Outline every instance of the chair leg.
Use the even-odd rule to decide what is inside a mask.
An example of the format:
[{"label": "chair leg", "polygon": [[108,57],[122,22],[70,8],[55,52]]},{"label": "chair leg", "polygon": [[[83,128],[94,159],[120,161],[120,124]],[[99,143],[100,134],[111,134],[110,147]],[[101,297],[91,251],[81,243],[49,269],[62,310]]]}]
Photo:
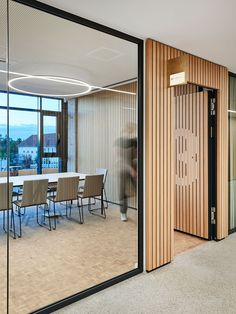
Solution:
[{"label": "chair leg", "polygon": [[[49,227],[49,231],[52,231],[51,216],[50,215],[49,208],[48,204],[45,204],[44,207],[44,213],[46,213],[47,210],[48,214],[48,219]],[[45,214],[44,215],[44,220],[45,218]],[[44,222],[45,224],[45,221]]]},{"label": "chair leg", "polygon": [[44,207],[43,219],[43,223],[45,226],[46,222],[45,224],[46,219],[45,214],[46,216],[46,203]]},{"label": "chair leg", "polygon": [[81,197],[81,214],[82,218],[81,223],[83,224],[84,223],[84,219],[83,206],[83,201]]},{"label": "chair leg", "polygon": [[[44,227],[48,229],[50,231],[52,230],[51,221],[51,217],[50,217],[48,204],[44,204],[43,213],[44,214],[43,223],[40,223],[39,220],[39,206],[36,206],[37,216],[37,223],[40,227]],[[46,226],[45,218],[46,214],[46,210],[48,212],[49,228],[47,227]]]},{"label": "chair leg", "polygon": [[104,204],[103,194],[102,192],[101,199],[101,214],[105,219],[106,217],[106,212]]},{"label": "chair leg", "polygon": [[88,210],[91,214],[91,198],[89,198],[88,209]]},{"label": "chair leg", "polygon": [[[13,234],[14,234],[13,238],[16,239],[15,224],[14,215],[14,211],[12,207],[11,212],[11,216],[10,231],[9,229],[10,233],[12,230],[12,226],[13,228]],[[5,209],[3,212],[3,228],[4,232],[8,233],[7,232],[6,227],[6,220],[5,215],[6,217]]]},{"label": "chair leg", "polygon": [[[74,221],[81,224],[83,223],[83,216],[81,214],[81,207],[79,203],[79,199],[80,199],[78,196],[77,201],[77,205],[79,212],[79,221],[77,218],[73,218],[72,215],[72,205],[70,205],[67,209],[66,215],[67,219]],[[67,215],[68,213],[68,209],[69,209],[69,215]]]},{"label": "chair leg", "polygon": [[82,223],[81,211],[80,207],[81,207],[79,203],[79,197],[77,200],[77,205],[79,212],[79,217],[80,221],[78,222]]},{"label": "chair leg", "polygon": [[56,213],[55,202],[53,202],[54,218],[54,230],[56,230]]},{"label": "chair leg", "polygon": [[71,213],[73,202],[71,199],[70,212],[70,216],[71,218]]},{"label": "chair leg", "polygon": [[[22,216],[24,216],[26,212],[26,208],[24,206],[23,211],[23,212],[20,211]],[[18,209],[17,215],[19,215],[19,211]]]},{"label": "chair leg", "polygon": [[10,230],[12,230],[12,226],[13,224],[12,219],[12,215],[11,217]]},{"label": "chair leg", "polygon": [[19,223],[20,234],[19,235],[20,239],[22,237],[22,233],[21,218],[21,211],[20,207],[18,207],[18,211]]},{"label": "chair leg", "polygon": [[48,204],[45,204],[44,208],[44,212],[47,211],[48,212],[49,226],[49,230],[51,231],[52,230],[51,225],[51,219],[49,211],[49,207]]},{"label": "chair leg", "polygon": [[37,221],[38,225],[42,226],[41,225],[39,222],[38,208],[38,204],[36,207],[36,211],[37,215],[36,214],[37,218]]},{"label": "chair leg", "polygon": [[[90,209],[90,213],[96,216],[106,219],[106,208],[108,208],[104,206],[103,191],[101,193],[101,200],[100,198],[101,204],[101,208]],[[100,210],[100,214],[96,213],[99,211],[97,210]]]},{"label": "chair leg", "polygon": [[5,209],[3,212],[3,229],[6,233],[5,219]]},{"label": "chair leg", "polygon": [[103,191],[104,193],[104,197],[106,204],[106,208],[108,208],[108,201],[106,191],[104,187]]},{"label": "chair leg", "polygon": [[14,211],[12,207],[11,214],[11,224],[13,224],[13,227],[14,239],[16,239],[15,224]]}]

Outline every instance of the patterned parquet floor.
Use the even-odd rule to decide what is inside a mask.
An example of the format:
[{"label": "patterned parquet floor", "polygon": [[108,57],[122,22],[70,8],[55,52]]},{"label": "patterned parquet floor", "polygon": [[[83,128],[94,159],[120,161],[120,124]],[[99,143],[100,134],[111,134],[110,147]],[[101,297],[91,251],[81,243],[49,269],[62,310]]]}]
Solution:
[{"label": "patterned parquet floor", "polygon": [[194,236],[183,233],[178,231],[174,231],[174,254],[175,256],[181,253],[191,249],[202,244],[206,243],[207,240],[202,239]]},{"label": "patterned parquet floor", "polygon": [[[88,288],[135,268],[137,260],[137,211],[129,210],[128,215],[130,219],[126,222],[120,222],[119,207],[110,206],[107,212],[107,220],[89,214],[85,207],[85,223],[81,225],[73,221],[60,217],[56,230],[50,232],[36,224],[35,208],[28,209],[23,219],[23,237],[15,240],[10,238],[10,314],[17,314],[28,313]],[[0,313],[4,313],[6,302],[6,234],[0,229]],[[76,207],[72,212],[77,215]],[[2,213],[0,221],[2,227]],[[63,207],[59,208],[63,212]]]}]

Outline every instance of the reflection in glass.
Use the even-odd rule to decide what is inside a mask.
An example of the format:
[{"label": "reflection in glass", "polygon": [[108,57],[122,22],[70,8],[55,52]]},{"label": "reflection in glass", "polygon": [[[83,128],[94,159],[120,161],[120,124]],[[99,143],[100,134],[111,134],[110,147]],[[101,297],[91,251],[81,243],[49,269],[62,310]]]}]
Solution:
[{"label": "reflection in glass", "polygon": [[119,196],[121,219],[123,221],[127,221],[128,217],[127,215],[128,209],[128,200],[130,195],[136,195],[137,175],[137,143],[136,126],[134,123],[130,123],[124,126],[121,136],[116,142],[119,172]]},{"label": "reflection in glass", "polygon": [[7,282],[8,284],[7,275],[8,268],[7,259],[7,254],[9,247],[7,244],[7,235],[6,231],[8,231],[8,214],[9,212],[6,207],[8,190],[8,185],[6,184],[7,168],[7,110],[2,110],[1,108],[8,105],[7,75],[8,69],[8,61],[7,54],[8,56],[7,35],[7,1],[0,1],[0,91],[3,90],[5,91],[4,95],[0,94],[0,180],[2,184],[0,191],[0,312],[4,314],[8,313],[7,304]]},{"label": "reflection in glass", "polygon": [[[6,110],[0,109],[0,169],[1,173],[3,171],[6,172],[7,170],[7,125],[6,123],[7,119],[6,114],[7,114]],[[1,177],[2,175],[0,173],[0,175]]]},{"label": "reflection in glass", "polygon": [[[6,229],[6,220],[4,220],[4,214],[6,218],[6,214],[2,209],[2,201],[5,199],[6,195],[0,195],[0,227],[1,225],[0,232],[0,279],[1,277],[0,284],[0,308],[3,313],[7,313],[7,241],[7,235],[3,227],[4,225]],[[6,110],[0,110],[0,180],[5,179],[7,175],[7,118],[7,114]]]},{"label": "reflection in glass", "polygon": [[[14,93],[10,115],[10,132],[12,140],[11,166],[23,168],[27,170],[37,168],[39,176],[30,180],[43,179],[48,180],[47,203],[39,208],[29,203],[22,212],[22,237],[12,243],[10,252],[11,264],[10,282],[11,286],[10,308],[12,313],[29,313],[137,268],[138,255],[137,163],[137,48],[135,44],[11,1],[11,38],[10,42],[11,60],[10,76]],[[19,181],[19,169],[15,173],[20,190],[15,200],[21,202],[24,194],[24,184]],[[30,94],[26,96],[15,93],[17,88]],[[54,227],[50,232],[49,223]],[[126,215],[126,219],[122,218],[121,213]]]}]

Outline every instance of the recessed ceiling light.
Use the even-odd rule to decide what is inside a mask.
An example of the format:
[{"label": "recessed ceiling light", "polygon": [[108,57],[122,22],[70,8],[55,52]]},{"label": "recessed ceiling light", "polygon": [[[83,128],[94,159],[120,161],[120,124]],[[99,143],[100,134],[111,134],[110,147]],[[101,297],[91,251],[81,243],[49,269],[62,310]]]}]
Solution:
[{"label": "recessed ceiling light", "polygon": [[109,62],[114,60],[122,56],[123,54],[119,51],[110,48],[104,47],[100,47],[88,53],[88,56],[94,59],[105,62]]}]

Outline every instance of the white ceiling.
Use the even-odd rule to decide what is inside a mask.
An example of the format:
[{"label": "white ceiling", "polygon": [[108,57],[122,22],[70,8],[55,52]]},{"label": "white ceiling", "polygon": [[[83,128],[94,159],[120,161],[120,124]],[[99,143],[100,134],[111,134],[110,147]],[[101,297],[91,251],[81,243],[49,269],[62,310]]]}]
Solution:
[{"label": "white ceiling", "polygon": [[143,1],[139,0],[101,0],[97,1],[91,0],[44,0],[41,1],[78,15],[136,36],[143,39],[148,38],[152,38],[220,64],[228,67],[232,71],[236,73],[236,0],[147,0]]},{"label": "white ceiling", "polygon": [[[51,15],[14,2],[10,2],[10,71],[24,74],[37,75],[57,76],[84,81],[93,86],[102,87],[131,79],[137,77],[137,45],[132,43],[60,18]],[[86,88],[59,82],[46,81],[41,79],[29,78],[30,79],[14,82],[15,87],[31,92],[50,94],[72,94],[78,92],[84,91]],[[5,35],[6,27],[6,7],[3,9],[4,1],[0,1],[0,59],[6,58],[6,39]],[[0,89],[6,88],[6,78],[0,71]],[[4,70],[5,64],[0,62],[0,70]],[[11,75],[10,78],[16,78],[22,75]]]}]

